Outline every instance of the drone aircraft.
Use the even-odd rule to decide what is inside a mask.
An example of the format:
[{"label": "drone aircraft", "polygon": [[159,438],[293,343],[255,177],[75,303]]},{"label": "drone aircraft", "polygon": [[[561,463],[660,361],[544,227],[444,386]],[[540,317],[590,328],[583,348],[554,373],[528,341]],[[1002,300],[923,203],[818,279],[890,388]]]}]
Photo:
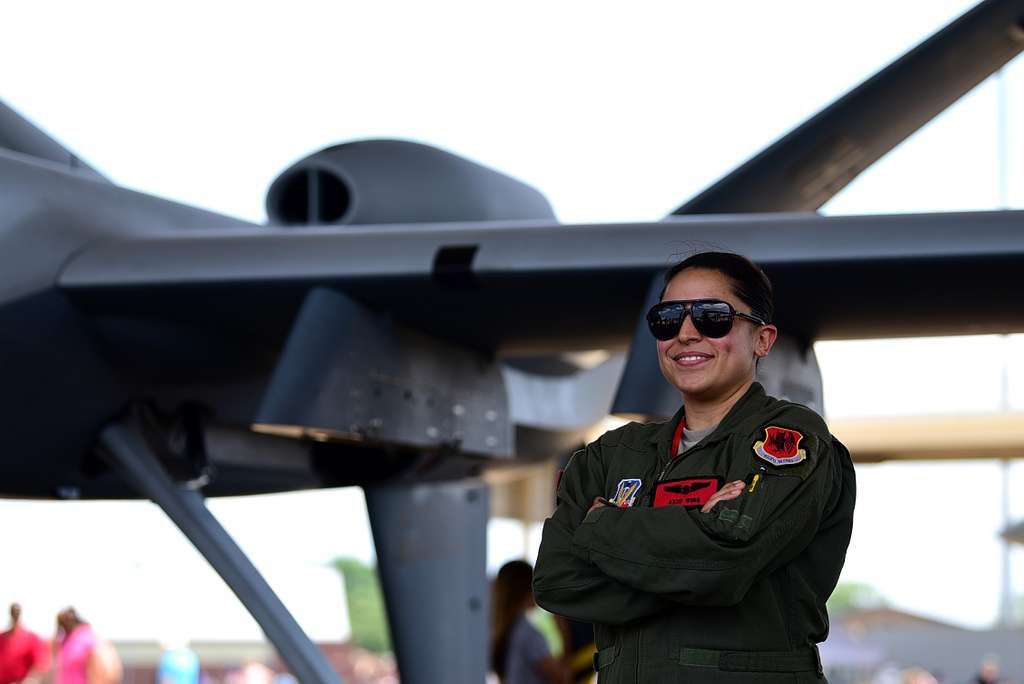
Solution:
[{"label": "drone aircraft", "polygon": [[[118,187],[7,106],[0,106],[0,354],[4,380],[0,496],[54,499],[147,498],[157,503],[217,570],[261,626],[290,669],[303,683],[341,681],[208,509],[203,498],[352,485],[364,487],[399,668],[403,682],[482,681],[487,668],[485,544],[488,492],[477,477],[486,469],[563,454],[608,413],[651,418],[673,414],[679,395],[662,381],[642,316],[659,294],[662,272],[682,242],[745,253],[765,268],[775,285],[780,344],[759,371],[768,392],[821,408],[821,381],[811,344],[818,339],[1023,331],[1024,312],[1013,284],[1024,266],[1024,212],[1008,211],[824,218],[815,212],[856,176],[1024,50],[1024,0],[986,0],[658,222],[560,225],[544,195],[520,181],[434,147],[396,140],[369,140],[328,147],[297,162],[274,180],[266,195],[268,225],[254,224]],[[598,348],[613,354],[598,365],[576,364],[574,353]]]}]

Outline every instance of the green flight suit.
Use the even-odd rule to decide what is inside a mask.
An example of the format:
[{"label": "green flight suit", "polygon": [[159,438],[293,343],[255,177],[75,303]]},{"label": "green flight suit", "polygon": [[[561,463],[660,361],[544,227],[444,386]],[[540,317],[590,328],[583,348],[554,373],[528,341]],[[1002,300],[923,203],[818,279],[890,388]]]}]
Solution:
[{"label": "green flight suit", "polygon": [[[609,432],[574,455],[560,480],[555,513],[545,522],[533,583],[537,603],[551,612],[595,624],[596,658],[600,683],[662,683],[823,682],[816,645],[827,637],[828,619],[824,603],[837,583],[852,530],[856,480],[850,455],[817,414],[802,405],[773,399],[755,382],[710,435],[677,458],[670,452],[684,409],[667,423],[630,424]],[[719,503],[707,514],[696,506],[652,505],[657,482],[669,483],[679,491],[702,486],[713,477],[720,483],[744,479],[749,483],[739,498]],[[617,493],[628,498],[629,508],[606,506],[587,512],[595,496],[611,498]]]}]

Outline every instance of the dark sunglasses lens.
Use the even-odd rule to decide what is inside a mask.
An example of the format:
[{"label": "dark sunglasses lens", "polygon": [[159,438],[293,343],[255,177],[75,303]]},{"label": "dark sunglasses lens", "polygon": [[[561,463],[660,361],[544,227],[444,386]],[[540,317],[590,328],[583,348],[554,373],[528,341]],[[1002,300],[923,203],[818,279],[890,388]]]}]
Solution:
[{"label": "dark sunglasses lens", "polygon": [[697,302],[692,305],[691,314],[695,328],[705,337],[712,338],[720,338],[728,335],[732,327],[734,315],[729,305],[724,302]]},{"label": "dark sunglasses lens", "polygon": [[685,312],[685,305],[669,303],[657,305],[651,309],[647,317],[649,328],[653,336],[660,340],[668,340],[677,335]]}]

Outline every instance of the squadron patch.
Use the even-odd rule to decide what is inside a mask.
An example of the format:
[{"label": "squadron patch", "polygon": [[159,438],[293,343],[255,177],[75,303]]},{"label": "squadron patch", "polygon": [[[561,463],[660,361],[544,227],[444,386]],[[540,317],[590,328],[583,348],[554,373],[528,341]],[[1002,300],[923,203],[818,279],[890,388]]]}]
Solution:
[{"label": "squadron patch", "polygon": [[677,506],[682,506],[688,509],[702,507],[720,488],[725,479],[719,476],[708,476],[661,482],[655,484],[652,501],[652,507]]},{"label": "squadron patch", "polygon": [[640,489],[642,483],[642,479],[631,478],[621,480],[614,495],[608,502],[612,505],[621,508],[628,508],[632,506]]},{"label": "squadron patch", "polygon": [[765,427],[765,440],[755,442],[753,449],[758,457],[776,466],[785,466],[798,464],[807,458],[806,450],[798,448],[803,436],[800,432],[785,428],[774,426]]}]

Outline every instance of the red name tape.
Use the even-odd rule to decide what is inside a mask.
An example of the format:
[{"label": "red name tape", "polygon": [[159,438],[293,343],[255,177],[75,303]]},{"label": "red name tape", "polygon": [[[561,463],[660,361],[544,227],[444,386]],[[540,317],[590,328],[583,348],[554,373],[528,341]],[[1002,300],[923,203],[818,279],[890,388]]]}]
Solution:
[{"label": "red name tape", "polygon": [[723,478],[714,476],[660,482],[655,485],[653,503],[653,507],[674,506],[683,506],[687,508],[701,507],[718,491],[723,483]]}]

